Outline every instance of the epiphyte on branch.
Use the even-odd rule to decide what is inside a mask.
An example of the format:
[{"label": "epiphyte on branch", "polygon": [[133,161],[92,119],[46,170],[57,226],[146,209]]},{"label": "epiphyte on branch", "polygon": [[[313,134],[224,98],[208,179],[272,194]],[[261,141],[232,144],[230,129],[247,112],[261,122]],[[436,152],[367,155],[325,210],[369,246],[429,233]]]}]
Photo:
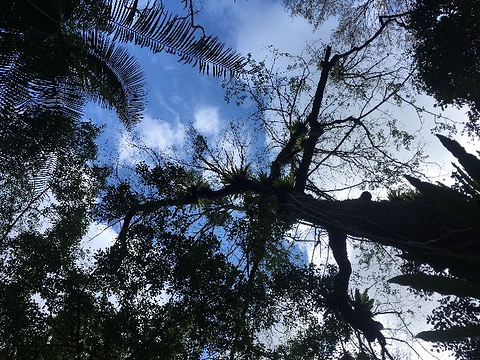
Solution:
[{"label": "epiphyte on branch", "polygon": [[370,192],[366,191],[365,191],[360,195],[359,200],[364,201],[366,201],[367,202],[372,200],[372,196]]}]

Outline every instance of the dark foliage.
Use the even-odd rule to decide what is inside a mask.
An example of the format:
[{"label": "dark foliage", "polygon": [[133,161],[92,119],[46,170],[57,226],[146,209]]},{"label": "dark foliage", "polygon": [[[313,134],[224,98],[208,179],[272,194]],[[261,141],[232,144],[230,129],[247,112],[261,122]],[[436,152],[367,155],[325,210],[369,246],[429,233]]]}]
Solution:
[{"label": "dark foliage", "polygon": [[434,96],[441,106],[452,104],[459,106],[466,105],[470,107],[469,117],[471,121],[470,128],[475,127],[480,115],[480,69],[478,65],[480,61],[480,5],[478,1],[465,0],[445,1],[428,0],[415,2],[414,7],[410,14],[408,27],[413,34],[415,57],[418,67],[418,77],[427,93]]},{"label": "dark foliage", "polygon": [[[418,337],[428,341],[437,342],[437,347],[453,351],[458,359],[477,359],[480,355],[478,336],[480,329],[479,305],[480,295],[479,291],[480,281],[478,274],[480,267],[480,259],[476,251],[470,250],[473,244],[468,243],[460,247],[452,243],[451,253],[445,252],[433,253],[423,252],[405,254],[405,258],[412,260],[417,264],[427,264],[431,268],[422,270],[418,267],[412,274],[400,276],[389,281],[410,286],[415,289],[447,295],[440,301],[440,305],[426,320],[433,325],[434,330],[421,332]],[[426,201],[433,201],[469,226],[477,229],[480,225],[479,185],[480,159],[466,152],[464,148],[454,140],[438,135],[441,142],[457,159],[464,169],[458,167],[454,177],[458,181],[453,189],[442,185],[436,185],[422,182],[416,179],[408,179],[421,193]]]},{"label": "dark foliage", "polygon": [[227,72],[234,73],[243,71],[245,64],[243,57],[226,47],[215,38],[206,36],[192,23],[190,17],[177,17],[165,10],[161,2],[155,2],[142,9],[137,9],[138,1],[120,0],[99,0],[91,1],[75,0],[59,1],[55,0],[37,1],[24,0],[18,1],[2,1],[0,9],[0,82],[2,89],[0,96],[0,105],[2,113],[13,111],[23,112],[36,107],[52,110],[77,118],[81,116],[85,102],[89,100],[98,101],[105,106],[115,109],[121,121],[129,127],[140,119],[145,103],[145,81],[143,73],[136,60],[118,43],[133,43],[142,47],[147,47],[154,52],[164,51],[178,55],[182,63],[198,65],[200,72],[211,73],[215,76],[225,76]]}]

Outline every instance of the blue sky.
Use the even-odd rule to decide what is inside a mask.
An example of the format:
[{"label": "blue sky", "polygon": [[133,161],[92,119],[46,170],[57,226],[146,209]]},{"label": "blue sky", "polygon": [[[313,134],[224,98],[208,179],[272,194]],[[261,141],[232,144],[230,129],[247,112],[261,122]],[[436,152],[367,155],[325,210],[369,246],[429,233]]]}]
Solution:
[{"label": "blue sky", "polygon": [[[240,119],[249,109],[241,108],[225,102],[221,79],[199,74],[198,69],[178,62],[178,57],[165,53],[152,54],[149,50],[127,45],[139,61],[146,74],[148,85],[147,106],[144,120],[136,126],[134,133],[138,134],[149,147],[163,149],[184,144],[187,127],[192,124],[203,134],[211,138],[219,134],[231,120]],[[314,35],[310,26],[302,19],[292,19],[284,10],[280,1],[244,1],[221,0],[206,2],[196,21],[205,27],[207,33],[216,36],[228,46],[245,55],[250,52],[257,61],[268,59],[271,55],[268,46],[272,45],[282,51],[298,54],[302,51],[307,41],[314,39],[318,34]],[[101,148],[110,149],[115,145],[121,161],[127,160],[133,152],[126,146],[133,134],[127,134],[113,112],[102,109],[91,103],[86,110],[86,117],[91,118],[96,122],[107,125],[100,139]],[[166,2],[176,4],[178,0],[171,0]],[[109,151],[107,156],[114,156],[114,152]]]}]

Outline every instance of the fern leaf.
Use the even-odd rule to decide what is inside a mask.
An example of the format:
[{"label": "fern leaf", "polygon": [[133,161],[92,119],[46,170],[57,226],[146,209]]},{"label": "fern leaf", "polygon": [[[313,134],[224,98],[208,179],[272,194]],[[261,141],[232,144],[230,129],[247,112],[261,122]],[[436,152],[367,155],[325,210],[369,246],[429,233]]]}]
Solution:
[{"label": "fern leaf", "polygon": [[177,17],[166,11],[163,6],[157,5],[146,7],[140,11],[133,17],[132,12],[135,2],[111,1],[111,17],[107,31],[112,34],[114,40],[118,40],[122,42],[129,42],[133,40],[137,45],[150,48],[154,52],[165,51],[179,56],[181,62],[198,66],[200,72],[210,74],[216,77],[223,76],[228,72],[232,75],[239,73],[244,73],[247,62],[245,58],[230,48],[226,48],[224,43],[219,42],[217,38],[203,35],[197,36],[197,29],[191,24],[190,19]]}]

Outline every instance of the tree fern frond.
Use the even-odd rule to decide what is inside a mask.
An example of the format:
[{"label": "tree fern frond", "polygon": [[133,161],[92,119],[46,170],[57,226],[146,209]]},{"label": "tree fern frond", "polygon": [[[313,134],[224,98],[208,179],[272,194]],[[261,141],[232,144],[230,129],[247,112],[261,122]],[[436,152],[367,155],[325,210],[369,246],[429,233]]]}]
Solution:
[{"label": "tree fern frond", "polygon": [[60,51],[49,42],[37,45],[30,39],[18,39],[13,36],[0,40],[0,49],[10,50],[0,52],[0,108],[4,111],[8,109],[20,112],[27,112],[35,108],[40,108],[78,119],[83,115],[83,106],[88,99],[97,101],[105,106],[116,110],[119,117],[127,126],[131,126],[141,118],[145,103],[145,79],[138,63],[125,49],[116,46],[103,35],[92,31],[82,36],[70,34],[70,43],[64,38]]},{"label": "tree fern frond", "polygon": [[83,76],[83,82],[87,87],[87,93],[92,94],[92,99],[100,102],[107,106],[116,110],[120,119],[128,128],[140,120],[144,109],[146,93],[145,88],[146,86],[145,75],[136,59],[128,53],[126,49],[120,47],[98,32],[90,32],[86,37],[86,42],[88,46],[88,50],[87,63],[83,70],[78,72],[79,76]]},{"label": "tree fern frond", "polygon": [[72,76],[52,80],[36,79],[29,83],[29,100],[22,105],[24,105],[22,111],[30,111],[33,109],[40,109],[44,111],[48,111],[52,116],[59,115],[74,119],[80,119],[83,114],[83,109],[86,99],[83,89],[79,85],[78,81]]},{"label": "tree fern frond", "polygon": [[33,191],[33,197],[37,198],[41,196],[45,193],[48,188],[49,184],[55,169],[57,165],[57,156],[54,154],[50,154],[47,159],[43,168],[42,168],[30,179],[30,183],[32,187]]},{"label": "tree fern frond", "polygon": [[210,73],[211,67],[213,76],[224,76],[228,71],[232,75],[245,72],[246,60],[243,56],[228,48],[215,37],[208,36],[196,36],[196,29],[187,18],[180,18],[168,12],[160,5],[154,4],[154,6],[144,8],[132,17],[132,12],[133,3],[117,0],[112,2],[112,9],[110,25],[107,31],[113,35],[113,39],[122,42],[133,42],[142,47],[147,47],[154,52],[165,51],[179,56],[181,62],[198,66],[201,73]]},{"label": "tree fern frond", "polygon": [[88,99],[98,101],[103,105],[116,110],[122,122],[129,126],[139,120],[145,104],[145,82],[143,73],[134,58],[123,48],[116,46],[118,42],[133,43],[150,49],[154,52],[164,51],[178,55],[181,62],[195,66],[203,73],[212,74],[216,77],[243,72],[246,62],[244,58],[213,37],[197,36],[197,27],[192,24],[189,18],[179,18],[167,12],[154,0],[152,5],[139,10],[137,0],[46,0],[42,1],[18,0],[3,0],[0,7],[5,16],[0,17],[0,114],[13,111],[18,114],[31,112],[35,108],[78,119],[83,115],[83,106]]},{"label": "tree fern frond", "polygon": [[[25,105],[24,103],[28,101],[29,95],[30,82],[35,77],[39,70],[37,67],[39,53],[36,48],[32,47],[31,52],[27,54],[23,54],[23,40],[19,34],[11,33],[5,31],[0,34],[0,108],[5,109],[22,109]],[[35,72],[35,76],[31,75]]]}]

